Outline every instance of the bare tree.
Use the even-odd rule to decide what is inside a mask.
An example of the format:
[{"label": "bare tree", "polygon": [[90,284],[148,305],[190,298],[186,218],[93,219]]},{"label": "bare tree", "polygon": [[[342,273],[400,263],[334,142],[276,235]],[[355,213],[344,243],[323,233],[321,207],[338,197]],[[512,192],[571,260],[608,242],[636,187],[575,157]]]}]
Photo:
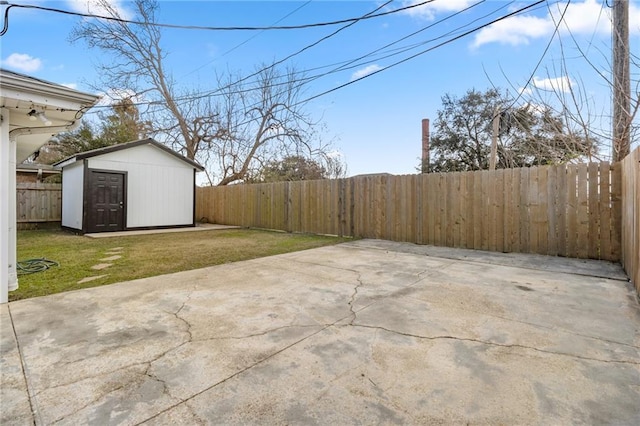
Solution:
[{"label": "bare tree", "polygon": [[303,111],[304,103],[300,101],[302,88],[300,75],[293,69],[281,71],[274,66],[262,66],[250,80],[239,78],[230,73],[225,77],[217,77],[218,89],[206,95],[190,90],[180,89],[165,66],[166,53],[161,46],[161,30],[155,25],[158,2],[154,0],[136,0],[130,4],[135,6],[136,20],[147,24],[131,24],[124,22],[118,10],[107,0],[96,1],[115,20],[93,19],[83,21],[72,33],[72,40],[84,40],[91,48],[98,48],[110,55],[110,62],[100,65],[101,85],[111,90],[132,90],[150,105],[144,113],[153,124],[154,136],[205,166],[209,183],[223,185],[243,180],[251,170],[277,158],[292,154],[322,158],[329,144],[323,144],[315,131],[317,124]]},{"label": "bare tree", "polygon": [[[566,83],[544,88],[531,87],[524,98],[533,103],[542,103],[546,106],[554,109],[555,113],[563,117],[568,130],[583,134],[591,146],[595,147],[598,141],[611,141],[614,146],[611,121],[613,117],[609,109],[612,104],[597,105],[590,94],[590,89],[580,77],[580,73],[592,72],[597,75],[603,85],[613,90],[614,82],[612,75],[613,64],[610,59],[610,47],[606,45],[600,47],[591,39],[585,49],[565,21],[563,26],[570,45],[566,47],[567,41],[558,36],[558,44],[560,51],[560,59],[545,72],[549,81],[558,81],[563,78]],[[622,137],[630,139],[632,147],[640,142],[638,135],[640,131],[639,115],[640,107],[640,78],[639,80],[640,58],[632,52],[629,56],[631,83],[629,121]],[[579,58],[579,67],[572,72],[568,57]],[[602,155],[594,151],[588,154],[588,160],[602,160]],[[619,147],[612,146],[611,152],[604,152],[604,157],[615,157]]]}]

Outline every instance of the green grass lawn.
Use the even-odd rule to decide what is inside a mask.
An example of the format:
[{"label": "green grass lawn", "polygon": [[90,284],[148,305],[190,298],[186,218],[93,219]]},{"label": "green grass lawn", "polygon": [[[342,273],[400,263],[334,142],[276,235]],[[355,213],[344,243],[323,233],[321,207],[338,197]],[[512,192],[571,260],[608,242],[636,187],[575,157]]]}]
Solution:
[{"label": "green grass lawn", "polygon": [[[54,266],[45,271],[31,274],[19,275],[19,289],[9,293],[10,301],[62,292],[169,273],[319,247],[344,242],[344,238],[242,229],[142,235],[94,239],[57,230],[19,231],[17,238],[18,261],[43,257],[58,262],[61,266]],[[104,275],[104,277],[84,283],[78,283],[82,278]],[[110,262],[110,267],[95,271],[92,266]],[[112,261],[102,261],[117,252],[122,257]]]}]

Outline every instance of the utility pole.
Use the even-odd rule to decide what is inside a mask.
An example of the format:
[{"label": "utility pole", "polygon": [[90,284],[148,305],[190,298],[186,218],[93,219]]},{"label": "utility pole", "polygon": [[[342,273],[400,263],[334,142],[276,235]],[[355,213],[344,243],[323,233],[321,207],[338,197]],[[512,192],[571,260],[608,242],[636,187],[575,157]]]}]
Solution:
[{"label": "utility pole", "polygon": [[500,112],[498,107],[496,107],[494,113],[492,124],[492,139],[490,156],[489,161],[489,170],[492,171],[496,170],[497,156],[497,141],[499,132],[500,118]]},{"label": "utility pole", "polygon": [[429,150],[430,138],[429,119],[423,119],[422,122],[422,164],[421,168],[422,173],[429,173],[430,159],[430,154]]},{"label": "utility pole", "polygon": [[630,126],[631,122],[630,109],[630,80],[629,57],[629,0],[613,0],[612,20],[613,78],[613,121],[612,162],[622,161],[629,153],[630,149]]}]

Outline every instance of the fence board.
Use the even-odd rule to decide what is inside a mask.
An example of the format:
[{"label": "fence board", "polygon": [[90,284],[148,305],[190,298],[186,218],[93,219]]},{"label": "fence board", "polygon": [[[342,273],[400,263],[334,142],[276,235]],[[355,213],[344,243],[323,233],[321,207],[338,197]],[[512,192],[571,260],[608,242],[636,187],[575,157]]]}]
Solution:
[{"label": "fence board", "polygon": [[510,192],[510,203],[507,207],[509,208],[509,231],[510,237],[509,239],[510,243],[507,250],[511,252],[520,250],[519,234],[520,224],[520,209],[519,186],[521,171],[520,169],[509,169],[510,179],[509,178]]},{"label": "fence board", "polygon": [[529,204],[530,202],[529,189],[530,169],[526,168],[521,170],[521,175],[519,184],[520,188],[520,232],[520,249],[517,251],[526,252],[533,252],[530,247],[530,237],[529,233],[530,223],[530,208]]},{"label": "fence board", "polygon": [[483,250],[489,250],[490,242],[492,220],[489,209],[492,185],[490,185],[489,178],[489,172],[482,170],[479,175],[481,187],[481,203],[481,207],[480,246],[475,248],[480,248]]},{"label": "fence board", "polygon": [[611,255],[611,199],[610,176],[610,165],[607,161],[600,164],[599,188],[600,194],[599,212],[600,218],[600,228],[599,232],[600,244],[600,253],[603,259],[612,260]]},{"label": "fence board", "polygon": [[577,177],[577,165],[570,165],[567,169],[567,185],[566,190],[568,193],[568,200],[566,213],[568,218],[567,235],[567,257],[577,257],[578,219]]},{"label": "fence board", "polygon": [[579,164],[577,172],[578,182],[577,203],[578,213],[577,211],[578,218],[577,253],[577,257],[582,258],[588,258],[588,237],[589,233],[588,222],[589,217],[588,210],[588,164]]},{"label": "fence board", "polygon": [[548,230],[550,226],[550,222],[548,216],[548,209],[549,203],[548,199],[550,195],[548,191],[548,176],[549,168],[548,166],[536,168],[538,172],[537,191],[538,198],[537,205],[537,211],[535,212],[537,237],[538,243],[538,254],[547,254],[548,250]]},{"label": "fence board", "polygon": [[619,161],[612,166],[612,171],[611,176],[612,182],[611,186],[612,190],[611,200],[612,208],[612,225],[611,229],[612,235],[612,252],[615,259],[620,259],[621,255],[621,239],[622,217],[622,164]]},{"label": "fence board", "polygon": [[472,248],[479,249],[482,245],[482,234],[481,230],[482,226],[482,196],[483,198],[480,174],[478,173],[473,173],[473,202],[472,200],[473,208],[473,241]]},{"label": "fence board", "polygon": [[588,212],[589,216],[588,221],[589,236],[588,241],[588,257],[595,259],[599,259],[599,235],[600,227],[599,192],[599,187],[598,176],[599,172],[598,163],[592,162],[588,164]]},{"label": "fence board", "polygon": [[464,172],[460,174],[460,193],[459,200],[460,202],[458,215],[459,227],[459,236],[460,238],[459,247],[466,248],[468,247],[468,240],[469,232],[467,217],[467,213],[469,209],[469,190],[467,184],[467,179],[468,173]]},{"label": "fence board", "polygon": [[557,217],[556,221],[557,227],[556,233],[557,243],[556,247],[557,249],[556,254],[562,254],[567,252],[567,217],[566,213],[568,200],[567,187],[567,170],[566,165],[561,165],[557,167],[557,183],[555,191],[557,195],[557,204],[556,213]]},{"label": "fence board", "polygon": [[495,194],[493,198],[493,206],[495,217],[495,227],[494,231],[495,233],[494,246],[493,250],[502,252],[504,249],[504,204],[505,196],[504,191],[505,169],[500,169],[495,171],[495,177],[496,183],[493,185]]},{"label": "fence board", "polygon": [[555,256],[558,251],[557,247],[558,243],[557,228],[557,219],[558,215],[557,208],[557,201],[558,187],[557,183],[558,175],[558,166],[548,167],[548,179],[547,192],[548,196],[547,213],[548,226],[547,233],[547,254]]},{"label": "fence board", "polygon": [[455,247],[454,242],[454,209],[455,175],[458,173],[452,173],[450,174],[443,174],[442,176],[444,180],[444,206],[443,218],[445,223],[444,234],[442,241],[444,246]]},{"label": "fence board", "polygon": [[415,232],[415,242],[418,244],[424,244],[424,229],[423,227],[426,222],[423,219],[424,214],[423,195],[423,180],[421,175],[416,175],[414,180],[415,184],[415,214],[414,218],[416,227]]},{"label": "fence board", "polygon": [[530,251],[533,253],[540,253],[539,236],[538,228],[541,218],[539,217],[540,195],[538,191],[539,175],[538,177],[539,168],[533,168],[529,170],[529,177],[527,191],[529,210],[529,237]]}]

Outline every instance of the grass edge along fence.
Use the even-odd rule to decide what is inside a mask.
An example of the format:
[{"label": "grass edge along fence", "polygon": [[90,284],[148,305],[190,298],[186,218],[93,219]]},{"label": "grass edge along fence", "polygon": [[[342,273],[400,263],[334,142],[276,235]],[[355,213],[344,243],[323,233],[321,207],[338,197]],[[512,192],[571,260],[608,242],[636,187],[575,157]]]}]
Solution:
[{"label": "grass edge along fence", "polygon": [[520,252],[617,261],[621,259],[621,164],[595,163],[481,171],[395,176],[386,174],[361,176],[343,179],[197,188],[195,216],[215,223],[302,232],[380,239],[503,252]]}]

